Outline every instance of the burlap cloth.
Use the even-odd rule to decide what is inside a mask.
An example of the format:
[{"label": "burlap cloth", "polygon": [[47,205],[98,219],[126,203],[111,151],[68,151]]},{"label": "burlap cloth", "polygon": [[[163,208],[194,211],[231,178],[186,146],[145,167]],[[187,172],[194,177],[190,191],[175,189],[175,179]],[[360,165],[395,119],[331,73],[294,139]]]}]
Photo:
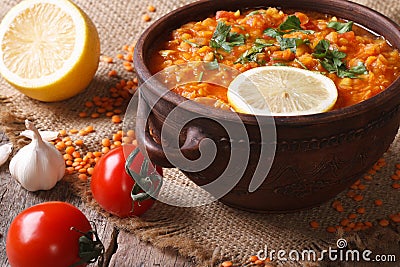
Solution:
[{"label": "burlap cloth", "polygon": [[[339,236],[345,237],[351,247],[362,249],[368,248],[376,254],[397,254],[398,263],[391,266],[400,266],[399,232],[395,225],[384,228],[378,225],[378,220],[399,211],[400,197],[399,191],[391,188],[392,182],[390,177],[396,170],[395,164],[400,162],[400,139],[396,138],[388,152],[383,156],[388,164],[375,174],[372,181],[362,181],[368,187],[362,193],[365,199],[359,203],[345,196],[345,192],[336,198],[342,201],[345,210],[341,215],[332,208],[330,202],[309,210],[283,215],[254,214],[230,208],[218,202],[195,208],[181,208],[158,203],[141,219],[134,218],[121,220],[113,216],[103,213],[110,221],[158,247],[172,247],[177,249],[182,255],[193,258],[198,266],[216,265],[225,260],[231,260],[243,267],[248,257],[265,248],[279,250],[326,249],[330,246],[335,247]],[[107,95],[108,89],[119,79],[107,77],[107,73],[112,69],[117,69],[121,78],[131,79],[135,75],[124,71],[121,64],[108,64],[101,62],[95,78],[87,90],[72,99],[57,103],[43,103],[28,98],[11,88],[4,80],[0,80],[0,96],[1,126],[11,140],[18,142],[16,136],[23,127],[22,120],[28,118],[34,121],[41,130],[55,130],[76,128],[80,129],[93,124],[97,133],[85,137],[86,149],[93,151],[99,149],[101,139],[120,129],[121,125],[111,123],[110,118],[82,119],[77,115],[84,109],[84,103],[95,95]],[[102,54],[112,56],[120,52],[123,44],[132,44],[142,31],[153,21],[162,15],[193,0],[156,0],[148,1],[130,0],[112,1],[102,0],[94,1],[76,0],[77,4],[92,18],[100,33]],[[355,233],[326,233],[326,227],[339,224],[341,218],[361,207],[366,207],[367,213],[358,216],[359,221],[370,221],[374,224],[373,228]],[[384,0],[356,0],[377,10],[400,23],[400,1]],[[76,177],[66,177],[77,190],[77,194],[89,205],[101,211],[91,199],[88,184],[78,183]],[[166,178],[179,183],[187,183],[186,178],[176,170],[166,170]],[[0,9],[0,18],[4,15],[19,0],[3,0]],[[302,265],[328,265],[326,263],[277,262],[286,266]],[[333,262],[331,266],[363,266],[363,264]],[[314,220],[320,223],[319,229],[312,229],[308,224]],[[378,208],[373,203],[375,199],[382,199],[384,205]],[[147,13],[153,20],[145,23],[141,16]],[[150,3],[158,9],[153,13],[149,13],[147,8]]]}]

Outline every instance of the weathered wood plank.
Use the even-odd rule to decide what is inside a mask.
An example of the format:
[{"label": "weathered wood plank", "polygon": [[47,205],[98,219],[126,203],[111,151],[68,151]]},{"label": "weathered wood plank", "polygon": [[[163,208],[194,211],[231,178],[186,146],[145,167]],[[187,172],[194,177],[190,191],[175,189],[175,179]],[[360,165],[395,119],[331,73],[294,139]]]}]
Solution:
[{"label": "weathered wood plank", "polygon": [[121,230],[118,236],[118,249],[111,259],[109,267],[129,266],[136,267],[187,267],[196,266],[189,259],[185,259],[179,256],[177,252],[171,249],[159,249],[154,247],[147,243],[141,242],[138,238],[131,234]]},{"label": "weathered wood plank", "polygon": [[[112,236],[115,226],[102,216],[82,202],[80,198],[76,197],[68,183],[64,181],[59,182],[52,190],[33,193],[24,190],[10,175],[8,171],[8,162],[0,168],[0,266],[9,266],[5,252],[7,230],[13,219],[19,212],[33,205],[47,201],[55,200],[68,202],[76,206],[87,216],[89,220],[93,221],[96,225],[99,236],[106,248],[112,243]],[[118,245],[117,250],[114,255],[109,255],[108,262],[103,266],[134,266],[132,267],[141,266],[186,267],[195,266],[190,261],[179,256],[177,252],[169,249],[162,250],[154,248],[150,244],[141,241],[134,235],[120,230],[117,236]],[[96,263],[91,266],[97,266]]]}]

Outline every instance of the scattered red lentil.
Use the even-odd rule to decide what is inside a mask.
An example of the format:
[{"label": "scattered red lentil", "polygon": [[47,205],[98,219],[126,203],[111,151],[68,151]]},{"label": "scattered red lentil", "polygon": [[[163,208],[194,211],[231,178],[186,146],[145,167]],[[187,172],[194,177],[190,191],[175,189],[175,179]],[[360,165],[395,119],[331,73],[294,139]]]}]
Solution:
[{"label": "scattered red lentil", "polygon": [[398,182],[392,184],[392,188],[397,189],[399,189],[400,187],[400,183],[396,183]]},{"label": "scattered red lentil", "polygon": [[350,213],[348,216],[349,219],[354,219],[358,216],[354,213]]},{"label": "scattered red lentil", "polygon": [[72,155],[72,154],[75,150],[76,149],[72,146],[70,146],[66,148],[65,151],[66,153]]},{"label": "scattered red lentil", "polygon": [[119,115],[113,115],[112,118],[112,122],[115,123],[121,123],[122,121]]},{"label": "scattered red lentil", "polygon": [[353,198],[356,194],[356,192],[352,190],[349,190],[346,195],[350,198]]},{"label": "scattered red lentil", "polygon": [[378,206],[382,206],[383,205],[383,201],[380,199],[376,199],[374,202],[375,205]]},{"label": "scattered red lentil", "polygon": [[335,210],[337,206],[342,204],[341,203],[339,200],[336,200],[332,202],[332,206]]},{"label": "scattered red lentil", "polygon": [[360,184],[359,186],[358,184],[358,189],[361,190],[365,190],[366,189],[366,185],[362,184]]},{"label": "scattered red lentil", "polygon": [[80,112],[79,115],[80,118],[86,118],[88,116],[87,112]]},{"label": "scattered red lentil", "polygon": [[60,130],[59,133],[60,136],[66,136],[67,135],[67,131],[65,130]]},{"label": "scattered red lentil", "polygon": [[311,220],[310,225],[313,229],[315,229],[319,228],[319,223],[316,221],[312,221]]},{"label": "scattered red lentil", "polygon": [[361,195],[358,194],[354,196],[353,199],[358,202],[358,201],[362,201],[364,197]]},{"label": "scattered red lentil", "polygon": [[71,134],[75,134],[79,132],[77,129],[72,129],[69,131]]},{"label": "scattered red lentil", "polygon": [[151,18],[148,14],[144,14],[142,17],[143,21],[148,22],[152,19]]},{"label": "scattered red lentil", "polygon": [[372,179],[374,178],[370,175],[364,175],[364,177],[363,178],[368,181],[374,180]]},{"label": "scattered red lentil", "polygon": [[340,204],[336,206],[336,211],[341,212],[345,211],[344,210],[343,206]]},{"label": "scattered red lentil", "polygon": [[149,5],[147,9],[148,9],[149,12],[155,12],[156,10],[156,9],[153,5]]},{"label": "scattered red lentil", "polygon": [[259,265],[265,264],[264,263],[264,261],[260,260],[256,260],[254,263],[254,264]]},{"label": "scattered red lentil", "polygon": [[108,72],[108,76],[111,77],[117,77],[118,75],[117,71],[116,70],[112,70]]},{"label": "scattered red lentil", "polygon": [[332,233],[336,232],[336,228],[332,226],[330,226],[326,228],[326,231],[330,233]]},{"label": "scattered red lentil", "polygon": [[223,267],[229,267],[233,266],[233,263],[230,261],[225,261],[220,265]]},{"label": "scattered red lentil", "polygon": [[87,181],[88,177],[86,174],[82,173],[81,172],[78,176],[79,179],[83,181]]},{"label": "scattered red lentil", "polygon": [[101,58],[101,62],[102,61],[106,63],[113,63],[113,58],[108,56],[102,56]]},{"label": "scattered red lentil", "polygon": [[396,223],[400,223],[400,214],[393,214],[395,215],[391,216],[391,220]]},{"label": "scattered red lentil", "polygon": [[385,227],[389,225],[389,221],[386,219],[382,219],[379,221],[379,225],[382,225],[380,226]]},{"label": "scattered red lentil", "polygon": [[259,256],[253,255],[251,256],[250,256],[249,260],[250,262],[254,262],[260,259],[257,257]]},{"label": "scattered red lentil", "polygon": [[366,211],[364,207],[361,207],[357,209],[357,213],[361,214],[365,214]]},{"label": "scattered red lentil", "polygon": [[373,226],[372,222],[367,221],[364,223],[366,225],[364,226],[371,227]]},{"label": "scattered red lentil", "polygon": [[347,226],[349,223],[350,222],[349,219],[345,218],[341,220],[340,224],[343,226]]}]

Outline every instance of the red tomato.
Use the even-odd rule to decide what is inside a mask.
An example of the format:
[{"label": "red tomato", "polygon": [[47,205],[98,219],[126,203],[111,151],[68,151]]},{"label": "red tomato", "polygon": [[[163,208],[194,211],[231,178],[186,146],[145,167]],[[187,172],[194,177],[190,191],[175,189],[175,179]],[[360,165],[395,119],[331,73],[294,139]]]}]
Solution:
[{"label": "red tomato", "polygon": [[[133,202],[131,196],[132,190],[135,184],[135,180],[125,171],[125,165],[126,159],[131,152],[135,150],[136,146],[132,145],[125,145],[110,151],[102,157],[95,167],[91,180],[91,190],[94,198],[103,209],[119,217],[140,216],[154,204],[154,199],[150,198],[139,202],[135,201],[132,209]],[[143,155],[139,152],[130,167],[134,172],[139,173],[144,159]],[[150,163],[148,173],[154,172],[154,169]],[[162,169],[157,166],[157,172],[162,176]]]},{"label": "red tomato", "polygon": [[234,19],[236,18],[234,12],[224,11],[217,11],[216,14],[216,18],[217,20],[221,18]]},{"label": "red tomato", "polygon": [[[7,234],[6,245],[6,251],[10,265],[14,267],[67,267],[79,262],[81,259],[79,256],[79,239],[93,229],[84,214],[74,206],[68,203],[55,201],[53,202],[47,202],[27,208],[15,217],[10,226]],[[87,264],[82,264],[78,266],[84,266]]]}]

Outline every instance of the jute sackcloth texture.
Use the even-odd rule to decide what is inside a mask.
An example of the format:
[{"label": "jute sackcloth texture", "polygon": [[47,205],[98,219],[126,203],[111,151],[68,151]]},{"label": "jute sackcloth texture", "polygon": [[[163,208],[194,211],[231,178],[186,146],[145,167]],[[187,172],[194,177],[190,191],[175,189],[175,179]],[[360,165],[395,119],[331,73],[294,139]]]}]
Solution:
[{"label": "jute sackcloth texture", "polygon": [[[78,182],[75,176],[65,177],[76,189],[77,193],[89,205],[103,213],[111,221],[120,227],[159,247],[172,247],[178,249],[182,255],[194,258],[199,266],[214,266],[225,260],[232,260],[240,266],[244,266],[249,256],[261,250],[296,250],[300,252],[305,249],[320,251],[329,247],[336,248],[336,242],[339,237],[345,238],[351,248],[362,250],[368,248],[376,254],[395,254],[400,261],[399,231],[394,224],[384,228],[378,225],[379,220],[399,211],[400,198],[399,191],[392,188],[391,176],[396,173],[396,163],[400,163],[400,137],[398,137],[384,156],[386,165],[374,174],[369,175],[371,179],[361,181],[367,188],[354,190],[363,195],[364,199],[358,202],[346,196],[346,192],[337,196],[345,210],[340,214],[328,203],[312,209],[289,214],[272,215],[251,213],[234,209],[217,202],[213,202],[204,206],[186,208],[158,203],[141,218],[120,219],[102,212],[91,197],[88,183]],[[102,117],[95,119],[78,117],[79,111],[91,111],[83,105],[95,95],[106,96],[109,88],[122,78],[129,79],[134,78],[134,73],[125,72],[121,64],[108,64],[101,61],[98,71],[92,83],[84,92],[68,100],[56,103],[43,103],[24,96],[8,85],[4,80],[0,80],[0,109],[2,130],[16,143],[22,141],[17,136],[24,127],[23,120],[27,118],[33,121],[41,130],[80,129],[93,124],[96,133],[83,137],[88,151],[95,151],[101,148],[101,139],[121,129],[121,125],[112,123],[108,117]],[[142,15],[148,13],[147,7],[150,3],[157,8],[156,12],[150,13],[152,21],[168,12],[193,0],[154,0],[150,2],[134,0],[110,1],[103,0],[95,1],[75,0],[77,4],[90,16],[97,27],[101,38],[101,51],[103,55],[114,56],[121,51],[121,47],[126,44],[133,44],[140,34],[151,22],[143,22]],[[324,230],[329,226],[335,226],[350,213],[358,214],[354,222],[372,222],[375,226],[365,231],[328,233]],[[366,5],[382,13],[400,24],[400,2],[388,0],[381,1],[367,0],[357,0],[356,2]],[[170,182],[167,191],[173,196],[182,186],[196,188],[177,169],[165,170],[165,179]],[[329,263],[303,261],[291,262],[280,261],[273,264],[287,266],[306,265],[310,266],[329,265]],[[14,0],[3,0],[0,9],[0,18],[19,1]],[[364,266],[360,263],[348,263],[335,261],[330,266]],[[112,69],[117,69],[121,77],[112,79],[106,75]],[[316,220],[320,225],[318,229],[312,229],[308,223]],[[374,204],[375,199],[383,200],[383,206],[379,207]],[[361,207],[365,208],[366,213],[356,212]],[[388,264],[387,266],[399,266],[400,262]]]}]

